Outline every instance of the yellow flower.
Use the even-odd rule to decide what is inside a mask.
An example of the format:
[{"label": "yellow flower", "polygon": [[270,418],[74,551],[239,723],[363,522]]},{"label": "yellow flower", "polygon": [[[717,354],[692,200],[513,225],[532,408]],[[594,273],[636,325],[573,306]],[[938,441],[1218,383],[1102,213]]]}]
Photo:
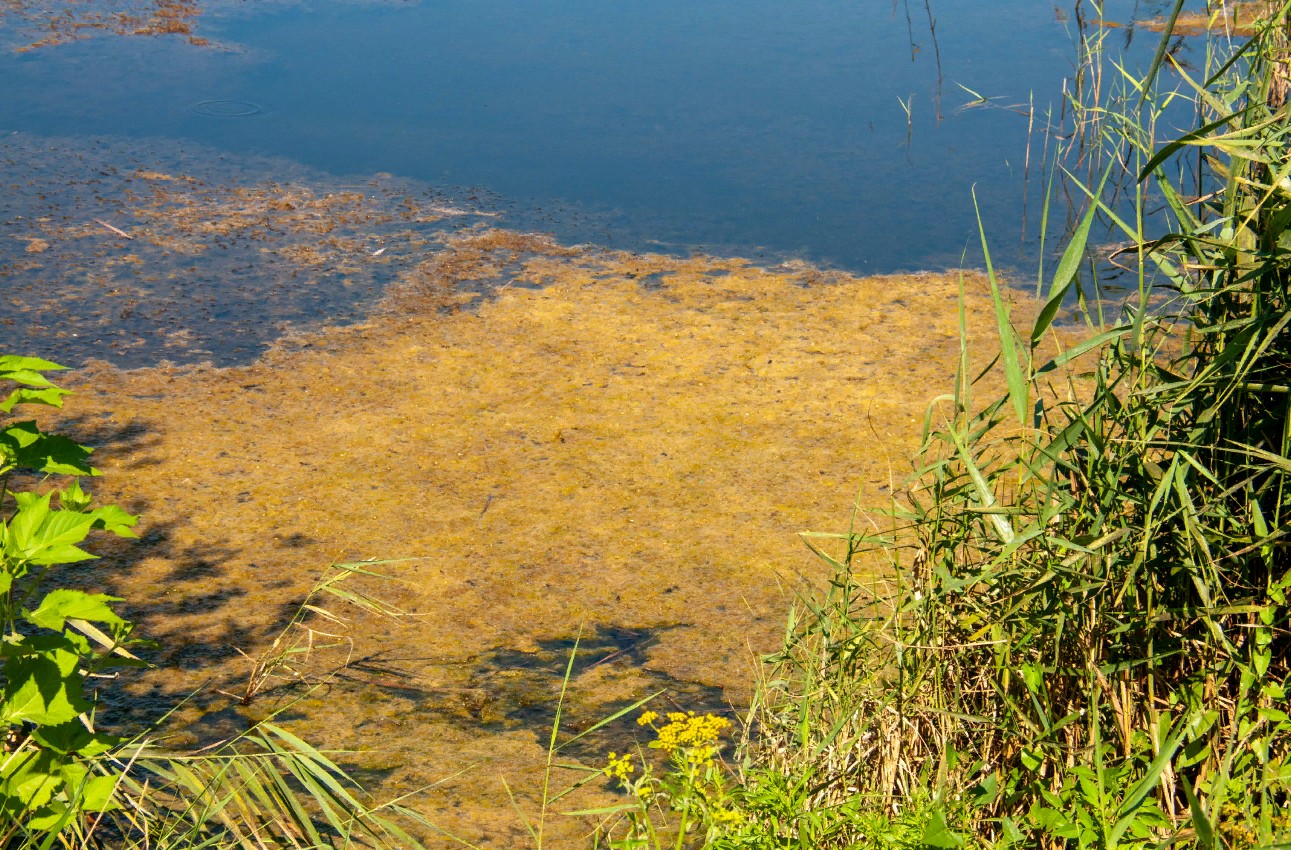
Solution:
[{"label": "yellow flower", "polygon": [[718,752],[717,743],[721,735],[730,725],[730,720],[711,714],[697,715],[693,712],[674,712],[667,715],[668,724],[656,730],[656,740],[649,745],[657,749],[661,749],[671,754],[681,749],[689,761],[696,764],[709,764]]},{"label": "yellow flower", "polygon": [[637,723],[641,726],[652,725],[659,717],[658,713],[653,711],[646,711],[638,718]]},{"label": "yellow flower", "polygon": [[606,767],[602,769],[607,777],[616,778],[622,783],[627,784],[630,775],[635,769],[631,754],[625,754],[620,756],[611,751]]},{"label": "yellow flower", "polygon": [[741,818],[740,814],[736,811],[722,807],[717,807],[712,810],[712,819],[715,824],[733,824],[739,822]]}]

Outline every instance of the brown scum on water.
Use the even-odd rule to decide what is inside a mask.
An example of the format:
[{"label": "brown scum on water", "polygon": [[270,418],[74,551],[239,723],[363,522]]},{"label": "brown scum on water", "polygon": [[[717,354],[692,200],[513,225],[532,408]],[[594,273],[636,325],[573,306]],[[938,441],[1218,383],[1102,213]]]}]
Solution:
[{"label": "brown scum on water", "polygon": [[[562,246],[545,238],[499,230],[460,233],[405,272],[369,321],[287,339],[245,368],[161,367],[125,372],[103,365],[79,371],[63,427],[99,445],[97,495],[143,514],[143,541],[115,545],[84,580],[134,602],[147,634],[161,641],[160,668],[131,687],[179,694],[210,680],[234,689],[247,664],[228,647],[258,652],[326,564],[344,559],[417,557],[382,569],[394,578],[370,589],[417,616],[397,626],[358,618],[351,627],[357,654],[370,662],[304,703],[303,728],[326,746],[365,750],[358,766],[382,770],[386,789],[414,788],[466,769],[423,802],[439,825],[484,846],[509,846],[520,826],[497,777],[504,776],[531,811],[545,748],[534,730],[502,722],[506,707],[486,704],[509,692],[478,661],[502,649],[531,653],[546,641],[611,629],[653,630],[654,640],[631,661],[600,664],[571,683],[571,710],[645,696],[650,671],[720,689],[735,706],[747,699],[756,655],[775,648],[794,589],[827,573],[795,536],[802,530],[836,530],[850,513],[859,484],[862,504],[879,506],[906,475],[928,401],[951,385],[958,349],[958,274],[861,278],[799,266],[765,269],[737,259],[667,257]],[[979,275],[965,274],[969,327],[990,328],[990,302]]]},{"label": "brown scum on water", "polygon": [[[0,321],[12,348],[74,363],[92,356],[126,366],[152,365],[164,357],[183,362],[249,362],[289,325],[328,316],[335,324],[365,315],[389,283],[438,247],[443,233],[494,219],[495,212],[475,209],[383,174],[345,184],[313,174],[293,173],[279,162],[230,164],[204,149],[179,154],[153,146],[14,138],[0,143],[0,222],[6,232],[0,236]],[[168,163],[163,171],[153,156]]]},{"label": "brown scum on water", "polygon": [[[1257,22],[1271,13],[1273,5],[1269,0],[1208,0],[1207,9],[1199,11],[1182,11],[1175,21],[1172,33],[1179,36],[1195,36],[1211,32],[1228,34],[1235,37],[1245,38],[1254,35]],[[1159,32],[1164,30],[1168,22],[1166,18],[1159,16],[1151,19],[1134,21],[1133,26],[1145,30]],[[1100,20],[1100,26],[1121,27],[1124,23]]]},{"label": "brown scum on water", "polygon": [[177,36],[196,46],[205,46],[208,40],[195,34],[194,26],[202,11],[201,4],[187,0],[115,0],[108,2],[88,0],[0,0],[0,23],[11,22],[29,40],[14,47],[19,53],[80,40],[98,34],[125,36]]}]

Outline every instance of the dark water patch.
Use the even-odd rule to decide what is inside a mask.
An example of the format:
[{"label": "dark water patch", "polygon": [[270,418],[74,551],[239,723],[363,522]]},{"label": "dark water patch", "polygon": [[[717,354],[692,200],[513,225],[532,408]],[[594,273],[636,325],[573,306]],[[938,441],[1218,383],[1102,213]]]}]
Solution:
[{"label": "dark water patch", "polygon": [[650,290],[660,290],[664,288],[664,284],[667,277],[667,273],[661,272],[654,272],[638,279],[638,283],[645,289]]},{"label": "dark water patch", "polygon": [[448,234],[492,214],[465,197],[436,192],[382,175],[342,182],[276,162],[228,161],[211,150],[5,137],[0,143],[0,161],[7,167],[0,207],[0,319],[9,348],[74,364],[93,358],[130,368],[159,362],[236,364],[251,361],[276,339],[296,328],[324,321],[342,324],[362,318],[391,282]]}]

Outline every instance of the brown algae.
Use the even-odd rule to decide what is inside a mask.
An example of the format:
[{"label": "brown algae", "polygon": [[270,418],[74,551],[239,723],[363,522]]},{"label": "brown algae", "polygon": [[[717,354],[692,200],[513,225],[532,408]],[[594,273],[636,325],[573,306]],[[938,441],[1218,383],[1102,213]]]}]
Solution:
[{"label": "brown algae", "polygon": [[108,2],[77,0],[1,0],[0,5],[0,25],[11,19],[27,41],[14,48],[18,53],[80,40],[99,34],[126,36],[179,36],[192,45],[203,46],[209,42],[195,33],[195,23],[202,13],[201,4],[187,0],[115,0]]},{"label": "brown algae", "polygon": [[[209,681],[235,690],[248,665],[229,648],[260,652],[325,564],[343,559],[416,557],[380,568],[394,577],[370,589],[416,615],[395,625],[357,617],[350,628],[356,655],[345,674],[298,706],[301,728],[327,746],[363,751],[350,761],[391,793],[443,780],[421,805],[439,825],[481,846],[516,846],[524,831],[498,778],[506,778],[528,815],[537,813],[545,738],[516,719],[518,702],[550,707],[558,695],[563,652],[581,630],[598,662],[579,669],[567,699],[577,724],[654,690],[660,678],[708,689],[737,707],[748,699],[757,654],[775,648],[795,588],[826,575],[795,534],[806,529],[834,529],[855,503],[881,505],[906,473],[927,402],[950,383],[958,352],[958,274],[862,278],[793,266],[769,270],[735,259],[641,255],[562,246],[540,237],[487,229],[459,234],[401,276],[382,309],[364,324],[323,330],[281,342],[251,366],[84,370],[62,426],[99,445],[97,495],[143,514],[143,541],[114,545],[84,581],[135,602],[147,633],[161,642],[160,669],[130,686],[135,696],[182,693]],[[970,327],[990,327],[990,303],[980,276],[968,273],[966,307]],[[498,653],[519,653],[552,672],[537,685]],[[643,636],[621,653],[596,636],[615,632]],[[562,847],[587,829],[580,821],[556,819]],[[671,700],[701,699],[683,688]]]},{"label": "brown algae", "polygon": [[491,212],[466,208],[424,188],[380,174],[350,184],[292,168],[279,161],[226,161],[208,149],[180,151],[131,143],[85,143],[11,136],[0,143],[0,165],[5,167],[0,217],[8,234],[0,242],[0,319],[11,348],[75,364],[90,356],[128,367],[152,365],[164,358],[182,362],[249,362],[290,325],[317,322],[322,315],[337,323],[365,316],[389,284],[431,252],[447,232],[497,217]]},{"label": "brown algae", "polygon": [[[1267,0],[1209,0],[1205,11],[1183,11],[1178,16],[1171,31],[1174,36],[1197,36],[1209,33],[1218,33],[1243,38],[1253,36],[1259,20],[1268,18],[1272,11],[1272,4]],[[1169,22],[1164,16],[1150,19],[1133,21],[1133,26],[1152,32],[1163,32]],[[1108,21],[1097,21],[1100,25],[1118,27],[1123,24]]]}]

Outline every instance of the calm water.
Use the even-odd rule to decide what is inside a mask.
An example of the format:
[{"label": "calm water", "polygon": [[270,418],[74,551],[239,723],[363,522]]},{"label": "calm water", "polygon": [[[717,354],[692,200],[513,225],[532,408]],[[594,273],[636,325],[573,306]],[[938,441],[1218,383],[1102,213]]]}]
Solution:
[{"label": "calm water", "polygon": [[[1027,188],[1028,105],[1055,110],[1073,62],[1076,12],[1095,17],[1087,2],[930,0],[812,0],[791,4],[761,0],[610,0],[440,0],[245,2],[211,0],[193,24],[206,48],[177,37],[100,36],[23,52],[12,49],[32,41],[31,22],[9,13],[0,62],[0,128],[10,149],[4,217],[11,237],[60,197],[64,215],[92,217],[96,189],[67,193],[114,174],[111,167],[184,169],[216,184],[253,170],[263,179],[358,185],[381,173],[413,192],[446,192],[504,213],[504,225],[553,231],[560,239],[638,249],[735,254],[772,262],[791,258],[868,273],[943,267],[978,262],[973,186],[1002,261],[1030,266],[1022,240],[1024,190],[1029,194],[1032,234],[1040,187],[1035,168],[1044,141],[1038,130],[1030,136],[1032,167]],[[315,295],[285,311],[283,321],[320,316],[342,317],[367,294]],[[1159,15],[1166,0],[1110,3],[1105,17],[1122,21]],[[1156,36],[1128,30],[1117,47],[1145,65]],[[25,243],[5,238],[0,257],[11,270]],[[94,164],[77,173],[77,145],[91,148]],[[992,107],[971,107],[967,89],[988,96]],[[194,277],[208,273],[209,254],[186,269]],[[44,162],[31,150],[57,139]]]}]

